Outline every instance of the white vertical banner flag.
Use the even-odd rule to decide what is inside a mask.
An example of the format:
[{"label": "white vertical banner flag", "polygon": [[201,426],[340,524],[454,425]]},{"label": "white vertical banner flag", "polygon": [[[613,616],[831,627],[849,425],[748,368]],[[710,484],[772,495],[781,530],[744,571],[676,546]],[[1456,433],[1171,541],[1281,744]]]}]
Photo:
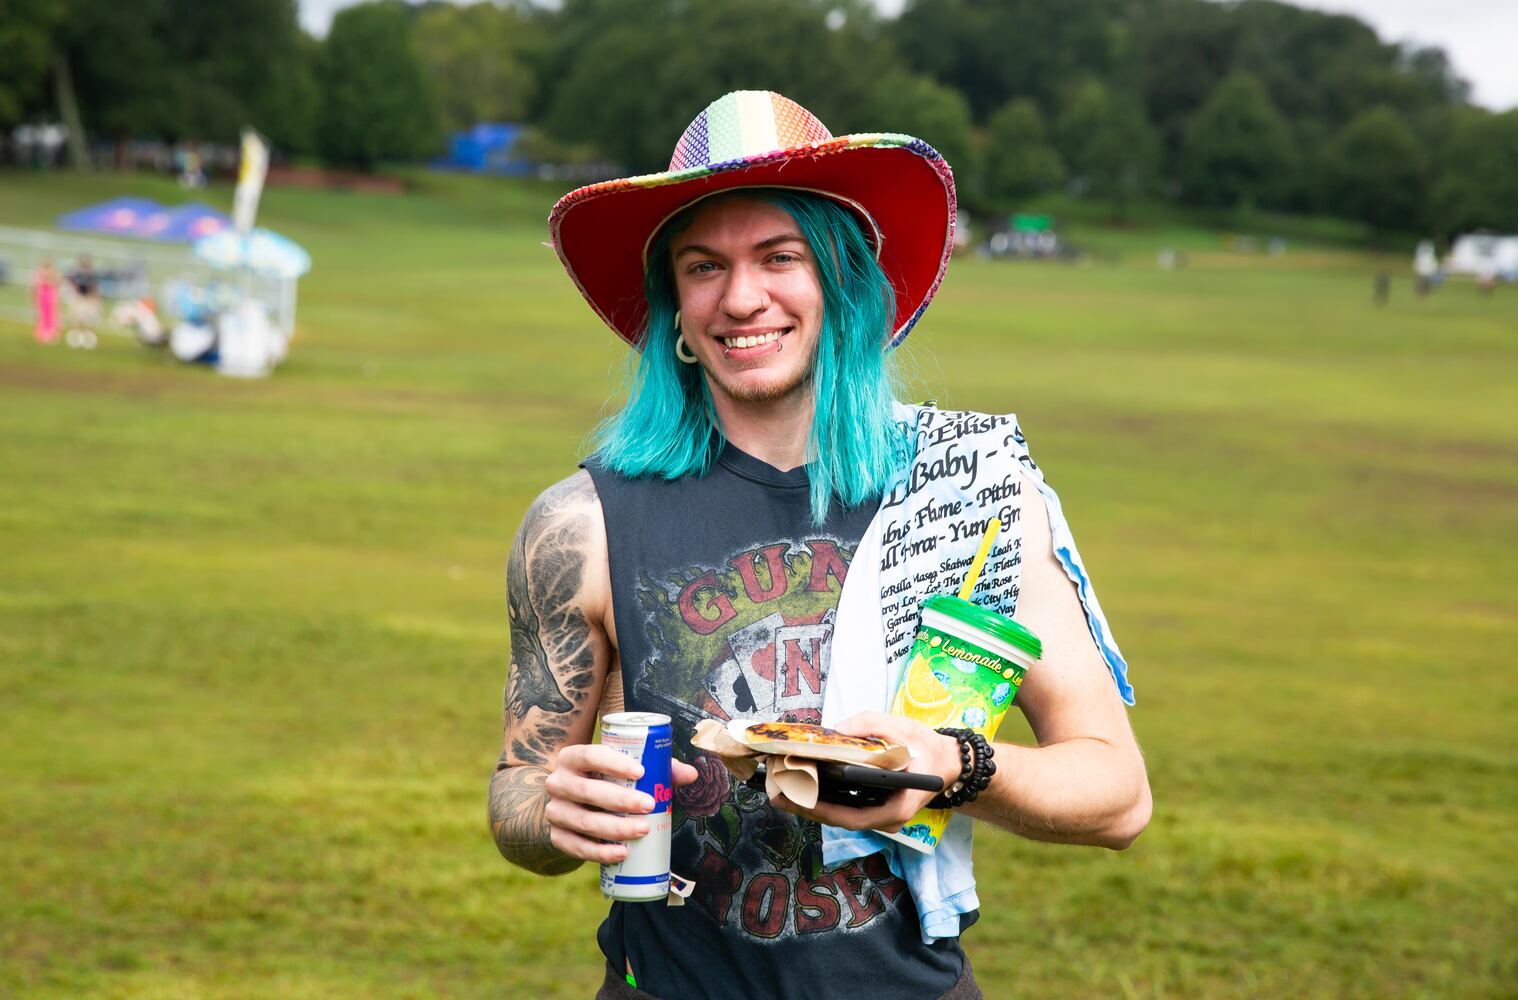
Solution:
[{"label": "white vertical banner flag", "polygon": [[268,167],[268,148],[264,139],[252,128],[244,127],[241,134],[241,157],[237,184],[234,196],[233,219],[236,230],[245,234],[252,230]]}]

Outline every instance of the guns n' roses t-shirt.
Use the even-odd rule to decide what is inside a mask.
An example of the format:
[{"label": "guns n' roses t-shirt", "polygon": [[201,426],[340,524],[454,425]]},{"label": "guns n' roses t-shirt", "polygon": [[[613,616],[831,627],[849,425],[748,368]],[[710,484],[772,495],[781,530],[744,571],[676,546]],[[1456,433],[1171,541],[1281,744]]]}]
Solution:
[{"label": "guns n' roses t-shirt", "polygon": [[877,505],[832,510],[823,526],[811,525],[806,469],[783,472],[728,445],[707,476],[676,481],[625,478],[587,460],[605,515],[616,628],[627,709],[667,713],[673,719],[675,755],[698,769],[701,779],[674,794],[672,871],[697,883],[686,906],[614,902],[598,933],[599,945],[616,971],[631,965],[639,988],[661,997],[688,1000],[765,997],[935,998],[953,987],[965,960],[957,939],[922,944],[916,910],[906,885],[879,855],[824,868],[819,826],[770,806],[765,795],[733,781],[718,760],[689,746],[696,721],[743,717],[818,722],[828,666],[835,610],[854,550]]}]

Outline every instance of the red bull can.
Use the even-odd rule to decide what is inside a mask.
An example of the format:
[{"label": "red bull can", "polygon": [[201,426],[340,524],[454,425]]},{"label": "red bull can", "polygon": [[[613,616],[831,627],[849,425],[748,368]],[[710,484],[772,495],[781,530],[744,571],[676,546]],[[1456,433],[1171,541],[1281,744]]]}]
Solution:
[{"label": "red bull can", "polygon": [[673,785],[672,776],[672,729],[670,716],[656,713],[624,712],[606,715],[602,720],[600,742],[627,755],[643,766],[643,777],[635,781],[609,779],[649,795],[654,800],[654,811],[646,816],[650,824],[650,832],[640,839],[626,843],[627,856],[622,862],[601,865],[600,884],[602,894],[611,899],[628,902],[652,902],[666,900],[669,890]]}]

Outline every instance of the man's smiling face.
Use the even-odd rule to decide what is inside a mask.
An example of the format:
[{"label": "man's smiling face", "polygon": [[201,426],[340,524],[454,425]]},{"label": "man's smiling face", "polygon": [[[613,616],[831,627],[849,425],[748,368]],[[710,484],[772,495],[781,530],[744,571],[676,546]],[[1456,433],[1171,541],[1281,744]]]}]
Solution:
[{"label": "man's smiling face", "polygon": [[713,397],[718,403],[757,404],[803,399],[809,388],[811,371],[823,319],[823,295],[814,254],[795,220],[780,207],[744,198],[723,198],[700,210],[691,225],[671,241],[671,256],[685,342],[707,374]]}]

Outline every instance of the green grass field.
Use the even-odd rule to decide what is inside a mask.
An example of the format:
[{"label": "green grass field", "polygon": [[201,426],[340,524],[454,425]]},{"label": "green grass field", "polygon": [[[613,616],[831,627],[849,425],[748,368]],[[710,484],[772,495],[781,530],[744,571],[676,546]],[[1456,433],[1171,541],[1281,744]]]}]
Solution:
[{"label": "green grass field", "polygon": [[[300,333],[288,362],[270,381],[238,383],[110,337],[93,354],[34,344],[25,326],[0,327],[0,995],[121,997],[589,997],[601,974],[592,932],[604,908],[591,870],[549,882],[512,869],[496,855],[483,820],[508,652],[502,576],[515,523],[538,490],[569,472],[617,374],[621,353],[541,246],[551,190],[435,179],[405,198],[270,190],[259,220],[307,244],[317,265],[301,288]],[[977,841],[985,917],[965,940],[989,997],[1513,997],[1518,986],[1517,732],[1518,289],[1481,300],[1467,284],[1415,301],[1404,258],[1385,265],[1338,249],[1296,248],[1279,258],[1226,256],[1212,234],[1140,229],[1073,235],[1124,249],[1123,264],[1083,267],[956,262],[936,304],[905,348],[917,394],[956,407],[1016,412],[1065,507],[1132,671],[1156,804],[1150,830],[1125,854],[1032,844],[984,829]],[[155,179],[0,174],[0,220],[26,226],[116,193],[180,198]],[[1153,247],[1179,241],[1192,252],[1186,271],[1156,270]],[[1373,267],[1396,268],[1391,305],[1371,304]]]}]

